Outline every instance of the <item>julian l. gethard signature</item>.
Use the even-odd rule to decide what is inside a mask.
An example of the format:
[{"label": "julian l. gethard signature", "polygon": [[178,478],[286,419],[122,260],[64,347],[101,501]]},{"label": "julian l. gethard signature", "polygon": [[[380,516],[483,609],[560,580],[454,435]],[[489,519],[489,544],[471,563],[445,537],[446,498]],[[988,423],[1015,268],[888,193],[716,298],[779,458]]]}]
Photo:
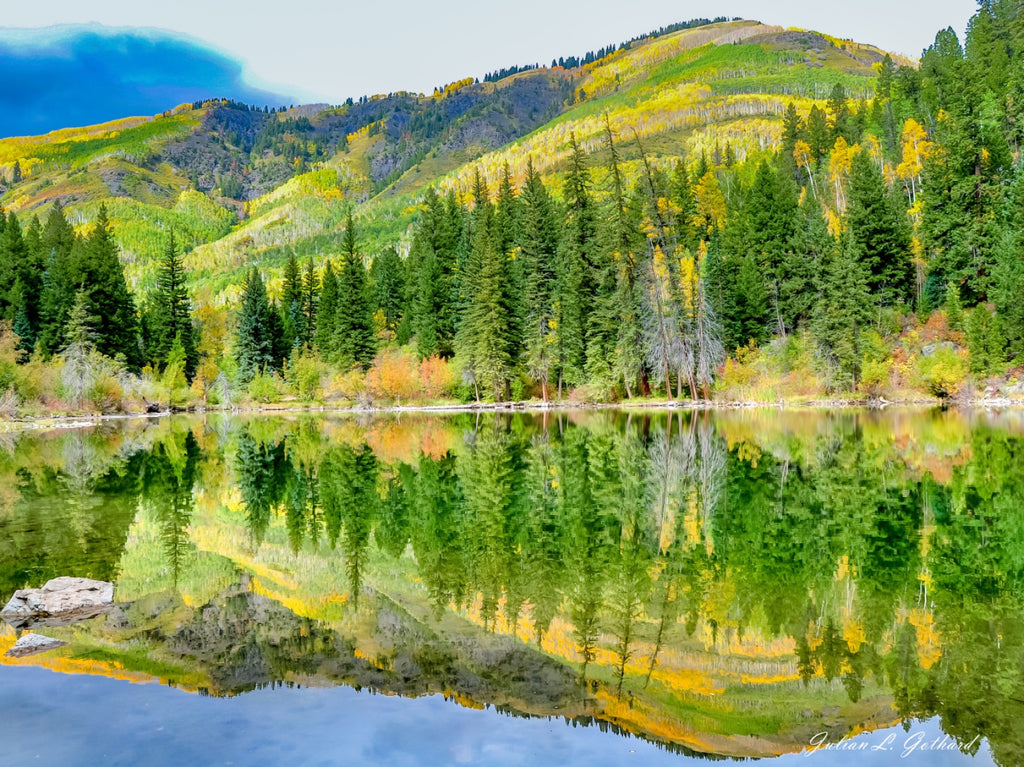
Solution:
[{"label": "julian l. gethard signature", "polygon": [[971,753],[977,748],[981,735],[976,735],[971,741],[961,741],[944,734],[934,736],[923,731],[912,731],[901,736],[895,733],[888,733],[884,739],[878,742],[856,738],[844,738],[831,741],[827,732],[816,733],[809,741],[809,747],[803,752],[806,757],[824,751],[873,752],[886,752],[903,759],[917,755],[956,751]]}]

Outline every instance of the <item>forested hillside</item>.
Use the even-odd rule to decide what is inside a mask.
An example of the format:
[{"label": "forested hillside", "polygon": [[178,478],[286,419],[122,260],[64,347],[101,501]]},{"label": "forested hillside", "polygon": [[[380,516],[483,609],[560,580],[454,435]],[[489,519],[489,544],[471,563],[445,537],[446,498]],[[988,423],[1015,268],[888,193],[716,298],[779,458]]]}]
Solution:
[{"label": "forested hillside", "polygon": [[919,62],[897,60],[870,46],[743,21],[694,22],[546,66],[513,67],[439,88],[430,96],[396,93],[331,107],[309,106],[272,111],[226,102],[186,105],[160,116],[0,142],[6,184],[0,304],[7,321],[4,384],[11,402],[63,400],[103,409],[157,400],[171,404],[291,397],[358,401],[558,399],[602,400],[648,396],[769,400],[823,396],[947,397],[987,386],[1014,395],[1024,341],[1024,177],[1019,169],[1024,76],[1024,16],[1017,0],[982,2],[962,45],[952,30],[941,31]]}]

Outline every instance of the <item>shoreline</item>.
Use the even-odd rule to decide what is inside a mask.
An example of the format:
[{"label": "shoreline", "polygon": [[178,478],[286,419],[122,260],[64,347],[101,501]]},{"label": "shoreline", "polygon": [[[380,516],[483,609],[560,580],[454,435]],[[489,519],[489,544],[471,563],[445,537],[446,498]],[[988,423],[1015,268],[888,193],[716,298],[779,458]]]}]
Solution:
[{"label": "shoreline", "polygon": [[0,417],[0,433],[24,430],[41,430],[87,428],[118,420],[161,419],[173,416],[220,414],[230,416],[316,413],[346,415],[380,415],[410,413],[456,414],[461,413],[533,413],[597,410],[649,410],[698,412],[748,410],[849,410],[882,411],[890,409],[949,409],[982,411],[1024,409],[1024,399],[989,398],[952,399],[945,401],[924,397],[887,400],[883,398],[866,400],[845,398],[771,402],[698,400],[635,400],[613,403],[558,401],[541,402],[537,401],[449,403],[428,405],[348,406],[279,404],[239,407],[220,407],[128,413]]}]

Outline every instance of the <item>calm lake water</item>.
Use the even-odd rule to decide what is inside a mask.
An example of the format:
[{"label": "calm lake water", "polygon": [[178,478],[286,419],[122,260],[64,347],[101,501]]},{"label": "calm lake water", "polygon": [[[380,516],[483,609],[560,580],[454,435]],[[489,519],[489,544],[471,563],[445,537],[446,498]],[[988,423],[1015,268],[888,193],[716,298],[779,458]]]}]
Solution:
[{"label": "calm lake water", "polygon": [[[1024,764],[1024,421],[1022,413],[753,411],[710,413],[585,411],[558,414],[238,417],[216,416],[111,422],[87,429],[0,436],[0,599],[64,574],[114,581],[116,607],[108,614],[73,626],[37,630],[69,644],[26,659],[0,658],[0,733],[5,760],[53,765],[358,764],[404,765],[691,764],[710,757],[772,757],[775,764]],[[0,654],[14,644],[18,632],[0,624]]]}]

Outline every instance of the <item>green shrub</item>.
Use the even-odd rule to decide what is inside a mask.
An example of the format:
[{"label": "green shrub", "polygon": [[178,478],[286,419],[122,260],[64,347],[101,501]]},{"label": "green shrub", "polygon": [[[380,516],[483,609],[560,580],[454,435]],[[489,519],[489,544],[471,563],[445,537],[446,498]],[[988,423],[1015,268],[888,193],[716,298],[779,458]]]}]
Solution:
[{"label": "green shrub", "polygon": [[257,402],[268,403],[279,400],[280,392],[278,381],[274,375],[265,371],[259,371],[249,383],[247,387],[247,393],[249,398]]},{"label": "green shrub", "polygon": [[322,382],[327,372],[327,366],[317,354],[312,352],[295,352],[286,370],[286,379],[301,400],[308,402],[319,399],[322,394]]},{"label": "green shrub", "polygon": [[947,398],[958,393],[964,384],[968,371],[968,365],[963,356],[947,346],[939,346],[932,355],[919,357],[917,363],[918,376],[921,382],[932,395],[942,398]]}]

